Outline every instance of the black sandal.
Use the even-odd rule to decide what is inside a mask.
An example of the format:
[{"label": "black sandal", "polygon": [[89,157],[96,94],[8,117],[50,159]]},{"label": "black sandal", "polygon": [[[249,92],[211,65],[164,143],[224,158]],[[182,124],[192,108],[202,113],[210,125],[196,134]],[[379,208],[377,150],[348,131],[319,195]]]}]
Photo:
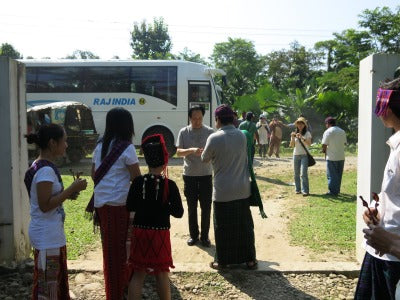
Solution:
[{"label": "black sandal", "polygon": [[256,270],[258,267],[258,262],[256,261],[251,261],[246,263],[246,268],[249,270]]}]

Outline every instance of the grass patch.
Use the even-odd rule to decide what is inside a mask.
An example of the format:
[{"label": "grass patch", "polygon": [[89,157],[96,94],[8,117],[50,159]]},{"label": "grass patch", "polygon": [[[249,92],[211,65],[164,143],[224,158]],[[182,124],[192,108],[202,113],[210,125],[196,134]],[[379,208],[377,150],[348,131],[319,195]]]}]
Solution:
[{"label": "grass patch", "polygon": [[[64,207],[66,214],[66,219],[64,224],[67,241],[67,245],[68,259],[76,259],[81,255],[94,247],[98,245],[99,238],[99,234],[93,234],[93,223],[85,218],[85,209],[93,191],[93,181],[87,176],[83,176],[88,182],[88,186],[86,190],[81,192],[78,199],[72,201],[68,200],[64,202]],[[62,175],[64,186],[67,187],[72,183],[72,176]]]},{"label": "grass patch", "polygon": [[292,241],[296,245],[306,246],[317,252],[343,250],[354,251],[355,247],[356,223],[356,171],[348,171],[343,174],[341,193],[338,197],[331,197],[323,195],[327,189],[327,180],[324,172],[320,171],[320,175],[313,173],[309,177],[312,194],[308,197],[299,201],[292,209],[296,216],[290,220],[289,229]]}]

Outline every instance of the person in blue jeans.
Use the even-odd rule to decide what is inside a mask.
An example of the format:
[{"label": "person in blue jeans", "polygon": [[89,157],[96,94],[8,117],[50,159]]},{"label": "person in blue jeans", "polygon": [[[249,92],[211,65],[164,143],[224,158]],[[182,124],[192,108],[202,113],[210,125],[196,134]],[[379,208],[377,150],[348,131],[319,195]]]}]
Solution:
[{"label": "person in blue jeans", "polygon": [[328,191],[326,195],[336,196],[340,193],[341,183],[344,166],[345,154],[346,134],[343,130],[336,125],[336,120],[332,117],[328,117],[325,119],[325,123],[327,130],[324,132],[322,140],[322,151],[326,154],[327,167]]},{"label": "person in blue jeans", "polygon": [[[308,167],[308,159],[307,154],[302,144],[306,147],[310,147],[312,137],[310,132],[307,129],[307,121],[304,117],[299,117],[295,122],[296,130],[291,135],[290,147],[294,147],[293,154],[294,173],[295,189],[296,194],[302,193],[304,197],[309,195]],[[302,143],[301,145],[300,140]]]}]

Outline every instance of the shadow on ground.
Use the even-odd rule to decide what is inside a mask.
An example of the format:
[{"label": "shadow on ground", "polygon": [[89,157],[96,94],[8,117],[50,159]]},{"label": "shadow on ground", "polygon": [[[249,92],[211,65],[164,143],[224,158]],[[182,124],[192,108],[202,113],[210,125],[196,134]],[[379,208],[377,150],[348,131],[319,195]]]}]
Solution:
[{"label": "shadow on ground", "polygon": [[317,196],[325,199],[332,202],[339,202],[337,201],[344,202],[352,202],[356,201],[356,196],[352,194],[342,194],[342,193],[336,196],[332,195],[320,194],[314,194],[312,195]]},{"label": "shadow on ground", "polygon": [[318,299],[313,296],[307,294],[302,291],[295,288],[290,283],[281,273],[269,273],[253,271],[248,270],[244,271],[235,270],[228,272],[220,273],[224,278],[238,290],[247,295],[252,299],[260,300],[267,299],[279,300],[296,299]]},{"label": "shadow on ground", "polygon": [[278,179],[270,178],[262,176],[260,176],[256,175],[256,180],[264,181],[273,184],[286,186],[290,186],[293,184],[288,183]]}]

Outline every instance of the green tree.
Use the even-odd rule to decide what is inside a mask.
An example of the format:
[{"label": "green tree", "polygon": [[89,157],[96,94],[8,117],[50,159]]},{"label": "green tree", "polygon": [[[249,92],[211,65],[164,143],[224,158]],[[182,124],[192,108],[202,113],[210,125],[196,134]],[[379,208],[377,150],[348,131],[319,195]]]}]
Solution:
[{"label": "green tree", "polygon": [[204,65],[208,65],[208,64],[204,58],[199,54],[197,54],[193,52],[186,47],[185,47],[182,52],[181,51],[178,55],[174,55],[173,58],[175,59],[187,61],[204,64]]},{"label": "green tree", "polygon": [[265,83],[253,94],[248,94],[240,96],[233,105],[236,110],[243,112],[251,111],[257,114],[262,111],[266,111],[271,113],[277,111],[281,102],[281,100],[284,96],[276,89],[269,83]]},{"label": "green tree", "polygon": [[313,106],[320,115],[324,117],[329,116],[333,116],[337,118],[340,123],[340,127],[342,127],[347,133],[348,137],[348,141],[351,143],[357,141],[358,103],[358,95],[351,90],[344,90],[339,91],[326,91],[318,94],[318,96],[314,102],[313,101]]},{"label": "green tree", "polygon": [[71,55],[67,55],[66,58],[67,59],[97,59],[101,58],[90,51],[84,50],[79,50],[79,49],[74,51],[73,52]]},{"label": "green tree", "polygon": [[354,29],[348,29],[340,33],[334,33],[336,44],[334,49],[335,55],[333,60],[334,68],[337,71],[343,68],[351,66],[358,66],[360,61],[369,55],[374,52],[371,41],[371,37],[368,31],[358,31]]},{"label": "green tree", "polygon": [[355,94],[358,90],[358,74],[359,70],[358,66],[351,66],[349,67],[345,67],[336,72],[334,71],[329,72],[325,72],[322,76],[316,78],[319,86],[327,90],[335,91],[352,90]]},{"label": "green tree", "polygon": [[313,79],[316,75],[320,73],[321,59],[321,54],[308,50],[297,42],[295,42],[290,45],[290,50],[283,49],[278,51],[273,51],[266,56],[266,69],[265,74],[274,87],[283,91],[292,91],[294,94],[296,89],[304,89]]},{"label": "green tree", "polygon": [[361,20],[359,22],[360,26],[367,29],[371,37],[371,40],[374,48],[377,52],[394,53],[400,53],[400,7],[399,5],[393,13],[388,7],[376,8],[372,10],[367,9],[363,11],[360,15]]},{"label": "green tree", "polygon": [[167,59],[171,57],[170,51],[172,46],[171,40],[168,31],[168,26],[164,22],[163,18],[155,19],[153,20],[153,24],[147,24],[144,19],[141,24],[135,23],[133,30],[131,33],[131,42],[130,44],[133,50],[133,54],[132,57],[136,59]]},{"label": "green tree", "polygon": [[326,56],[326,61],[327,71],[329,72],[333,70],[333,66],[334,49],[336,45],[337,44],[335,40],[328,40],[324,41],[321,41],[316,43],[314,47],[316,49],[314,50],[320,51],[323,56]]},{"label": "green tree", "polygon": [[262,73],[265,64],[264,62],[264,58],[257,54],[253,43],[239,38],[238,39],[228,38],[228,42],[224,42],[215,44],[211,58],[215,66],[226,71],[228,80],[225,90],[226,102],[233,104],[238,97],[247,94],[255,93],[257,86],[258,78]]},{"label": "green tree", "polygon": [[2,43],[0,47],[0,56],[6,56],[15,59],[21,59],[23,58],[21,54],[10,44],[6,43]]}]

